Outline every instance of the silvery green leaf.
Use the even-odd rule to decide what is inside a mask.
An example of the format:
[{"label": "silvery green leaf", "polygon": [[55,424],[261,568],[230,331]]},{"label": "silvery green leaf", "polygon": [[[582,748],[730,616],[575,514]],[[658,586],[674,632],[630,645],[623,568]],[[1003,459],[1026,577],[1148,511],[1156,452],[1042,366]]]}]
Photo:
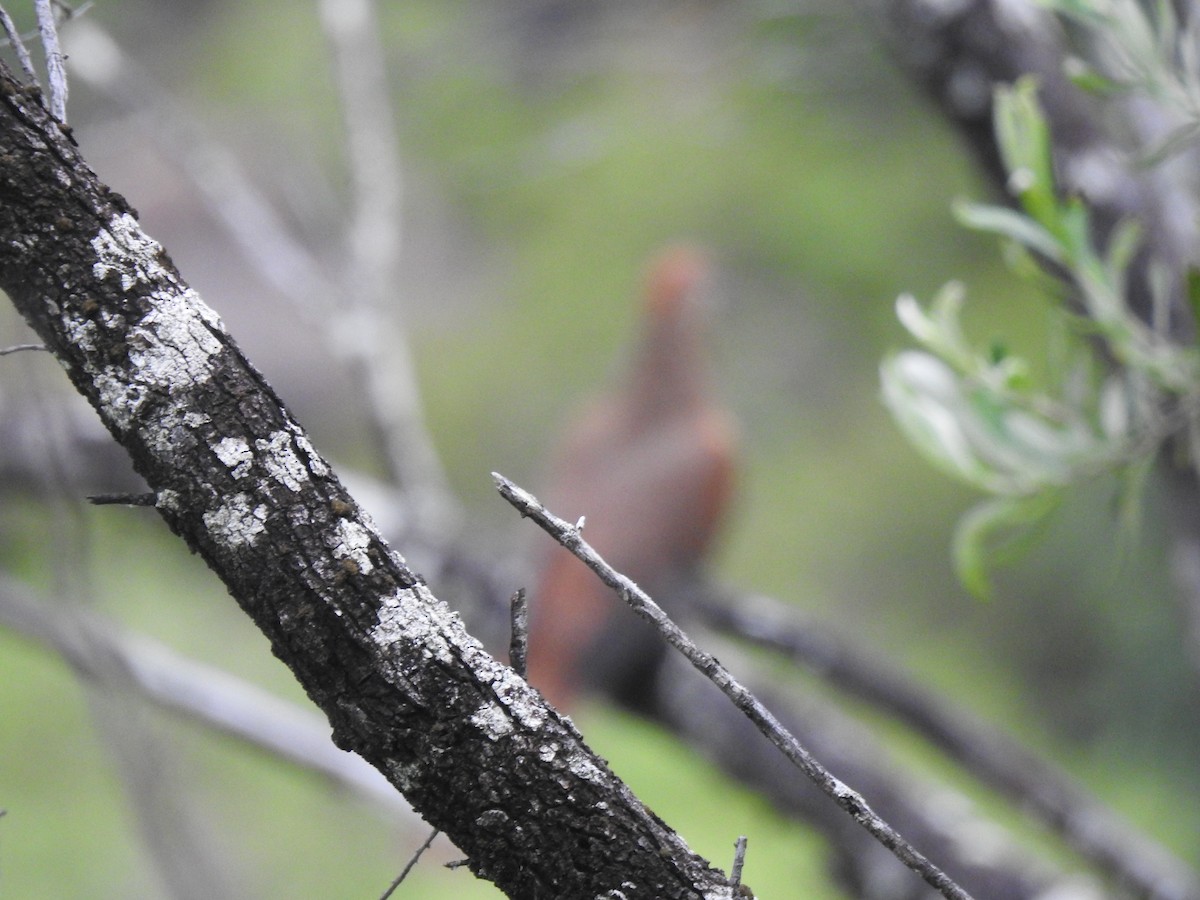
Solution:
[{"label": "silvery green leaf", "polygon": [[953,541],[953,557],[957,575],[964,587],[978,599],[987,600],[994,593],[989,571],[1001,563],[1010,561],[1028,548],[1049,515],[1061,503],[1061,492],[1050,490],[1027,497],[1006,497],[986,501],[970,510],[957,524]]},{"label": "silvery green leaf", "polygon": [[1117,377],[1107,378],[1101,390],[1098,407],[1100,427],[1105,437],[1113,441],[1129,441],[1132,426],[1129,394],[1125,383]]},{"label": "silvery green leaf", "polygon": [[964,226],[1005,237],[1053,261],[1062,263],[1064,259],[1063,248],[1059,242],[1048,230],[1028,216],[1007,208],[966,202],[957,202],[954,206],[955,215]]},{"label": "silvery green leaf", "polygon": [[972,485],[988,490],[996,489],[996,476],[976,455],[962,428],[960,414],[963,404],[956,373],[937,357],[917,351],[903,351],[886,360],[881,368],[883,400],[909,441],[931,462]]}]

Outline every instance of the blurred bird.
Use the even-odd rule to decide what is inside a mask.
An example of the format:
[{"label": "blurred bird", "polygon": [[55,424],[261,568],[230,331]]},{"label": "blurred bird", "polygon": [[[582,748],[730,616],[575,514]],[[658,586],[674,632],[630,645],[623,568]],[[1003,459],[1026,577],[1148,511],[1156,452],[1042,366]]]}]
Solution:
[{"label": "blurred bird", "polygon": [[[591,402],[568,428],[552,463],[550,484],[540,495],[552,512],[571,521],[585,516],[584,538],[616,569],[634,580],[672,615],[686,614],[686,595],[710,551],[732,502],[736,446],[734,421],[710,390],[702,289],[711,270],[705,254],[690,246],[671,246],[652,262],[646,279],[640,338],[614,389]],[[556,545],[541,558],[531,609],[529,679],[554,705],[566,710],[581,691],[598,691],[634,709],[644,708],[652,680],[665,650],[660,638],[582,563]]]}]

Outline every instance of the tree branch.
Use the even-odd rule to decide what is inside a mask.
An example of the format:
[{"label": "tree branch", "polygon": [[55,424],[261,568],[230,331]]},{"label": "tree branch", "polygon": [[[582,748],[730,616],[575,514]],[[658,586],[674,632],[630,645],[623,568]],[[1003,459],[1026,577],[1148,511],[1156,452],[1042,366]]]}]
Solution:
[{"label": "tree branch", "polygon": [[968,894],[873,811],[864,798],[838,779],[809,753],[778,721],[772,713],[713,656],[697,647],[651,598],[627,577],[615,571],[582,537],[581,529],[553,515],[533,496],[497,473],[492,475],[501,495],[525,517],[530,518],[560,544],[594,572],[643,618],[652,623],[664,640],[677,650],[743,712],[774,745],[784,755],[829,797],[898,858],[944,896],[956,900],[967,900]]},{"label": "tree branch", "polygon": [[608,896],[728,898],[729,881],[695,854],[641,803],[584,744],[579,733],[511,670],[491,658],[398,555],[389,548],[264,380],[242,355],[215,313],[183,281],[162,248],[142,231],[132,209],[87,167],[71,138],[28,91],[0,65],[0,286],[61,363],[156,495],[158,513],[217,574],[331,722],[335,744],[359,753],[388,777],[422,815],[470,856],[470,868],[515,898]]}]

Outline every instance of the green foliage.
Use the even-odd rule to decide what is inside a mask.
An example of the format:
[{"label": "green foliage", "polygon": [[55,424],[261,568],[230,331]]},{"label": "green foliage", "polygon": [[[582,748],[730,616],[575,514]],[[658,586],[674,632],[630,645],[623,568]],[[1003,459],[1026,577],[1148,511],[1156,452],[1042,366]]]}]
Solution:
[{"label": "green foliage", "polygon": [[1018,271],[1039,274],[1042,260],[1064,276],[1070,292],[1052,289],[1063,328],[1065,362],[1041,384],[1030,376],[1031,365],[995,344],[983,351],[970,344],[959,322],[965,292],[956,282],[945,286],[926,311],[908,294],[896,302],[899,320],[925,348],[894,353],[882,366],[883,397],[903,431],[918,449],[940,467],[994,497],[962,518],[955,539],[955,562],[961,580],[976,596],[990,593],[988,570],[1026,545],[1031,530],[1056,506],[1066,487],[1104,473],[1119,473],[1122,487],[1119,496],[1126,521],[1134,520],[1144,475],[1159,448],[1172,436],[1197,432],[1200,397],[1200,354],[1195,346],[1179,344],[1157,326],[1169,301],[1163,272],[1151,262],[1152,324],[1147,324],[1132,310],[1125,285],[1142,240],[1136,223],[1123,223],[1114,229],[1106,248],[1096,247],[1088,206],[1081,197],[1062,196],[1054,179],[1050,130],[1037,102],[1035,83],[1029,77],[996,92],[995,131],[1018,210],[961,203],[957,214],[966,227],[994,234],[1006,241]]},{"label": "green foliage", "polygon": [[1177,120],[1174,129],[1145,155],[1149,163],[1158,162],[1195,140],[1200,134],[1200,28],[1193,15],[1181,24],[1171,0],[1042,0],[1043,4],[1063,16],[1084,26],[1094,43],[1091,54],[1095,63],[1076,58],[1069,61],[1068,72],[1076,84],[1089,91],[1113,94],[1140,92],[1155,101],[1161,110]]}]

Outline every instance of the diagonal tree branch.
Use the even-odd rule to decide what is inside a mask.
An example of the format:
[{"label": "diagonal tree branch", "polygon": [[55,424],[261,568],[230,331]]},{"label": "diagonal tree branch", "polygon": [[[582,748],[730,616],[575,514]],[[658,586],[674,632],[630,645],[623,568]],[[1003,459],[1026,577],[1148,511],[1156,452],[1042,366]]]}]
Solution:
[{"label": "diagonal tree branch", "polygon": [[549,512],[536,498],[499,474],[493,472],[493,479],[501,495],[525,517],[529,518],[594,572],[643,618],[652,623],[662,637],[729,698],[790,761],[857,822],[906,865],[947,898],[966,900],[971,896],[874,812],[862,796],[838,779],[806,750],[779,722],[772,713],[713,656],[697,647],[651,598],[627,577],[615,571],[582,537],[581,526],[568,523]]},{"label": "diagonal tree branch", "polygon": [[470,856],[470,868],[515,898],[610,896],[728,898],[732,886],[651,813],[583,742],[580,734],[510,669],[491,658],[398,555],[389,548],[261,376],[242,355],[214,312],[185,284],[162,248],[142,231],[130,206],[96,179],[69,136],[41,105],[39,92],[21,85],[0,65],[0,285],[95,409],[157,498],[156,508],[172,530],[209,564],[331,722],[335,743],[362,755],[402,791],[417,810]]}]

